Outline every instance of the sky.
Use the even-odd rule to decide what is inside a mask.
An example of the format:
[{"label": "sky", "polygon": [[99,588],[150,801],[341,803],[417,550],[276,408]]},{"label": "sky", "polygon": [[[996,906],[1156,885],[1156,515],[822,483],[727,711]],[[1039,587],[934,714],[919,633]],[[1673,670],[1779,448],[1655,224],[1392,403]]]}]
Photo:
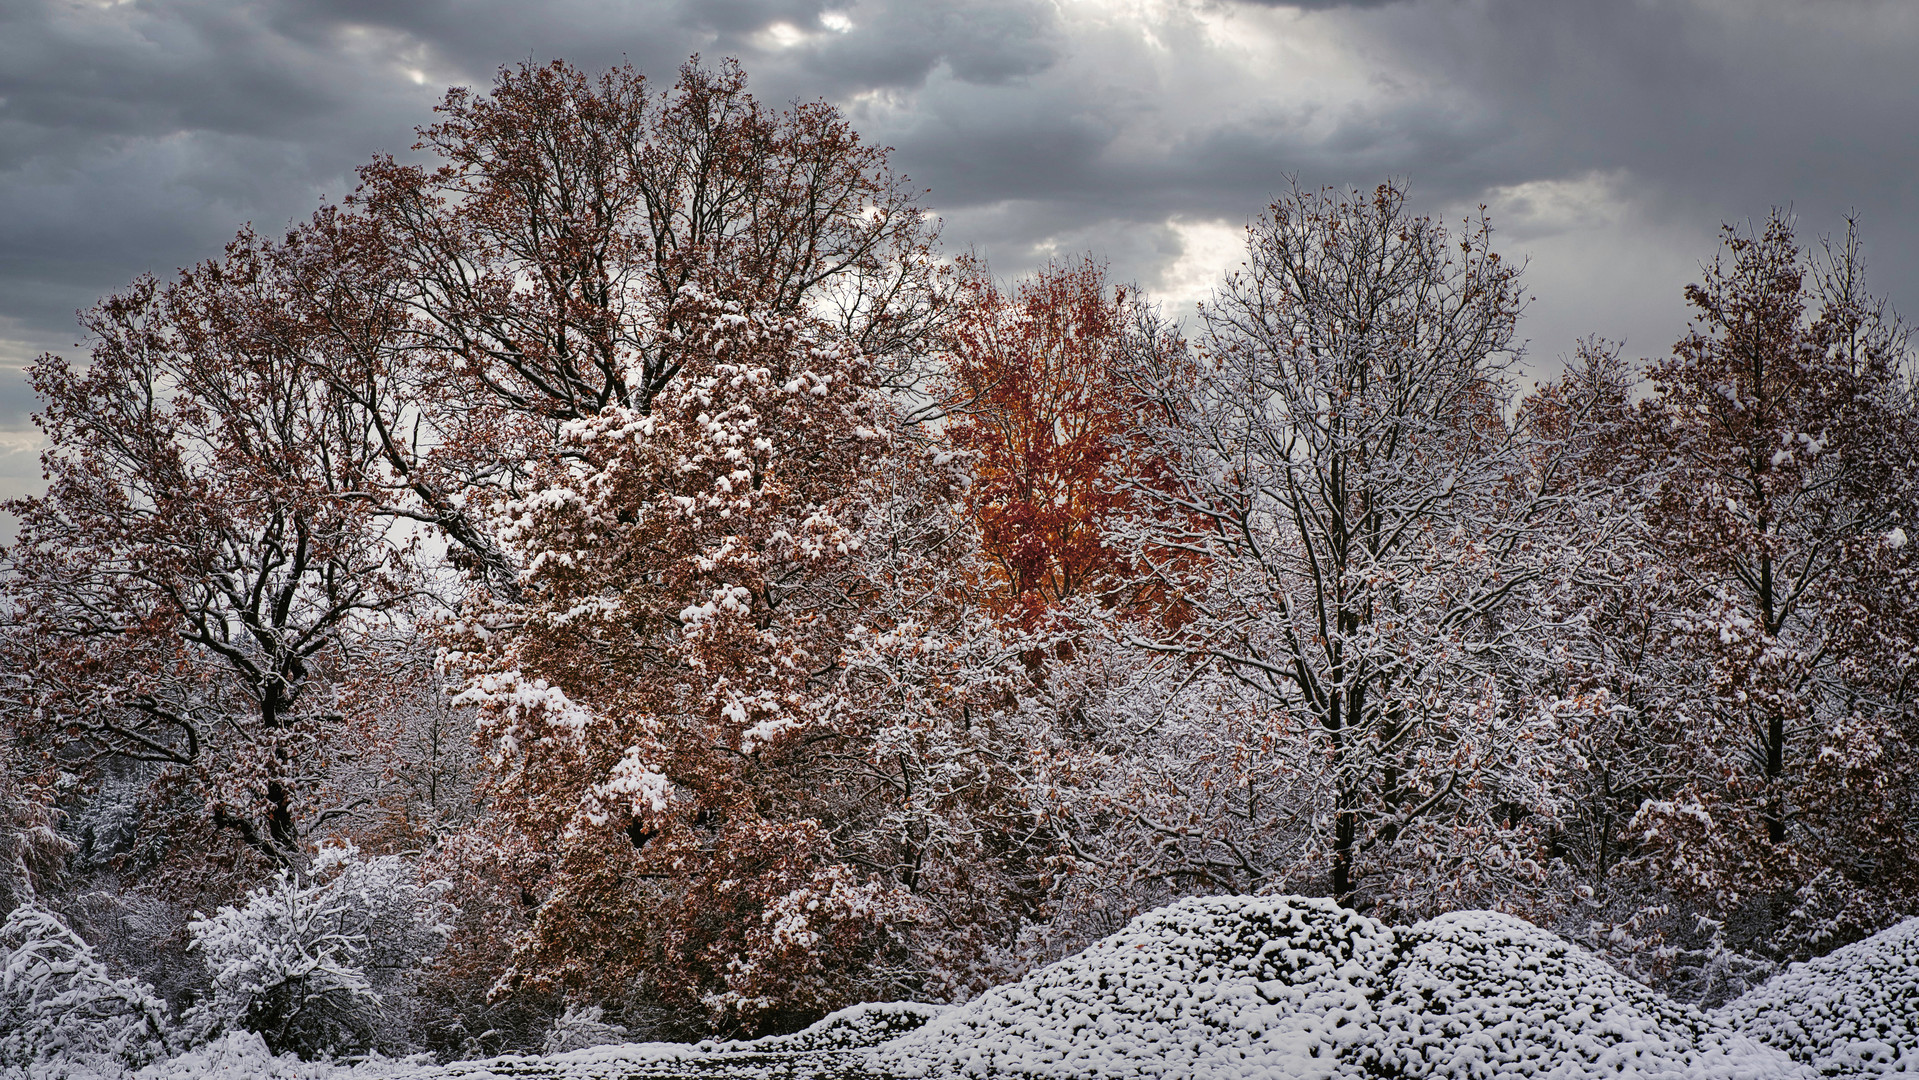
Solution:
[{"label": "sky", "polygon": [[740,58],[763,101],[830,100],[926,194],[950,252],[974,251],[1009,278],[1059,256],[1092,252],[1178,313],[1189,314],[1241,252],[1244,228],[1293,177],[1307,186],[1406,182],[1416,209],[1452,221],[1486,204],[1501,252],[1528,260],[1527,376],[1546,377],[1584,334],[1623,339],[1630,357],[1663,355],[1685,330],[1684,286],[1715,253],[1719,227],[1789,206],[1809,239],[1859,216],[1872,287],[1900,309],[1919,312],[1919,2],[1882,0],[550,0],[0,0],[0,498],[40,487],[27,364],[43,350],[83,359],[74,314],[144,272],[162,275],[214,255],[243,223],[271,232],[352,191],[355,167],[381,152],[403,156],[448,85],[486,87],[502,64],[563,58],[587,69],[627,61],[665,86],[688,55]]}]

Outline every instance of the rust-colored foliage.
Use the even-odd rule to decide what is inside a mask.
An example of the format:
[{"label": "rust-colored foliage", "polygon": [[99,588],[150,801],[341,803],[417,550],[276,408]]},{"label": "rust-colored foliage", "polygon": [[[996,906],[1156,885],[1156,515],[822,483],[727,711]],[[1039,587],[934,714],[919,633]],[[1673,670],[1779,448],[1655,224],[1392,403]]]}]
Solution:
[{"label": "rust-colored foliage", "polygon": [[503,823],[548,858],[537,883],[539,908],[513,967],[518,982],[619,1000],[639,986],[689,1020],[704,1011],[723,1029],[746,1030],[843,1005],[867,977],[892,923],[912,906],[895,883],[857,873],[837,857],[826,826],[862,721],[835,678],[852,626],[875,615],[858,602],[868,590],[857,573],[861,480],[887,452],[889,423],[862,355],[828,325],[689,290],[681,293],[688,359],[679,381],[645,412],[615,405],[564,430],[569,459],[542,472],[542,491],[512,505],[510,541],[528,560],[526,601],[455,630],[491,752],[487,792]]},{"label": "rust-colored foliage", "polygon": [[1003,290],[980,263],[962,263],[960,298],[945,341],[952,415],[945,437],[972,458],[976,478],[965,499],[979,529],[981,549],[994,567],[1003,608],[1029,618],[1074,597],[1091,597],[1109,605],[1119,601],[1131,574],[1102,532],[1109,520],[1129,506],[1128,478],[1152,477],[1151,463],[1131,460],[1126,439],[1138,427],[1139,407],[1122,374],[1143,302],[1135,289],[1111,284],[1104,264],[1084,258],[1054,263]]}]

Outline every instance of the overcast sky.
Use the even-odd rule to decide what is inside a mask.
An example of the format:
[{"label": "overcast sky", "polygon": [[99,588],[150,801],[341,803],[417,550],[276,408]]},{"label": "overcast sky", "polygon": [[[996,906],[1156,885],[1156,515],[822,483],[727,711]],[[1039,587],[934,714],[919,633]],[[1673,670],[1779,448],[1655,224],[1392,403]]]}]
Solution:
[{"label": "overcast sky", "polygon": [[31,394],[19,372],[40,350],[75,351],[74,312],[144,271],[162,273],[214,254],[242,222],[272,230],[351,190],[353,168],[377,152],[403,152],[447,85],[485,86],[501,63],[560,57],[591,68],[627,59],[664,84],[689,53],[740,57],[762,99],[830,99],[930,195],[950,249],[976,249],[1006,276],[1057,254],[1091,251],[1183,311],[1236,259],[1243,226],[1294,173],[1309,185],[1409,178],[1417,207],[1453,219],[1481,201],[1489,205],[1503,252],[1528,258],[1532,304],[1524,328],[1535,370],[1550,371],[1581,334],[1625,338],[1632,356],[1663,354],[1685,327],[1681,290],[1715,249],[1717,225],[1790,204],[1808,237],[1835,228],[1847,209],[1861,215],[1874,287],[1903,309],[1918,311],[1919,3],[1902,0],[1428,0],[1274,3],[1192,0],[307,0],[0,0],[0,495],[37,487]]}]

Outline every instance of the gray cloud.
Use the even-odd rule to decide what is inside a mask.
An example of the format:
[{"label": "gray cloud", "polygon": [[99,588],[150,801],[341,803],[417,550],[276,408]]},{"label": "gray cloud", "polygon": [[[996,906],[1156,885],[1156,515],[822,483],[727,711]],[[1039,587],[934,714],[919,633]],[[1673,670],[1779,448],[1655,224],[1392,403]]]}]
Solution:
[{"label": "gray cloud", "polygon": [[[1919,305],[1919,214],[1911,201],[1919,142],[1919,85],[1908,73],[1919,44],[1919,10],[1897,0],[1591,3],[1587,0],[1409,0],[1278,4],[1124,0],[564,0],[535,6],[509,0],[153,0],[92,7],[45,0],[0,0],[0,365],[73,340],[72,312],[136,275],[208,258],[243,221],[271,230],[350,188],[353,168],[378,151],[404,153],[446,84],[484,85],[499,64],[562,57],[588,67],[628,61],[665,84],[688,54],[741,57],[765,99],[833,99],[931,195],[952,246],[978,248],[1009,274],[1065,251],[1097,249],[1125,276],[1153,285],[1202,280],[1205,260],[1227,261],[1232,233],[1293,175],[1312,185],[1410,177],[1420,205],[1451,214],[1487,200],[1509,246],[1533,257],[1535,351],[1547,359],[1583,332],[1625,333],[1653,352],[1680,332],[1679,286],[1712,247],[1714,226],[1791,202],[1813,232],[1855,207],[1863,214],[1877,286],[1908,307]],[[22,384],[0,372],[0,432],[23,423]]]},{"label": "gray cloud", "polygon": [[1261,7],[1279,7],[1306,10],[1326,10],[1342,8],[1358,8],[1381,7],[1408,1],[1406,0],[1239,0],[1242,2]]}]

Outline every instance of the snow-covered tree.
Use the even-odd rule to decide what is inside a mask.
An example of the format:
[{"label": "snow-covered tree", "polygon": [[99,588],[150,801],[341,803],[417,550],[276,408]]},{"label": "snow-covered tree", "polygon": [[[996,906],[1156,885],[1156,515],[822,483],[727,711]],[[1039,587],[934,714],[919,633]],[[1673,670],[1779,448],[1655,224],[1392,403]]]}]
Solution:
[{"label": "snow-covered tree", "polygon": [[0,1067],[28,1068],[64,1063],[110,1074],[146,1064],[174,1049],[168,1007],[148,986],[133,979],[113,977],[91,948],[57,914],[34,901],[17,906],[0,926]]},{"label": "snow-covered tree", "polygon": [[1649,545],[1688,582],[1667,616],[1671,693],[1657,705],[1678,720],[1678,757],[1687,767],[1643,802],[1634,825],[1656,878],[1722,916],[1736,913],[1752,944],[1794,954],[1823,939],[1869,933],[1911,901],[1919,839],[1914,832],[1914,669],[1915,629],[1908,595],[1914,560],[1904,530],[1919,510],[1919,429],[1905,376],[1905,331],[1864,289],[1856,234],[1805,257],[1788,218],[1776,211],[1760,230],[1727,229],[1724,250],[1686,294],[1696,311],[1695,327],[1651,373],[1655,394],[1644,406],[1644,434],[1657,486],[1647,517]]},{"label": "snow-covered tree", "polygon": [[1237,882],[1325,888],[1344,902],[1428,907],[1537,889],[1548,875],[1546,835],[1557,816],[1563,705],[1537,696],[1527,679],[1528,649],[1555,625],[1558,591],[1596,536],[1571,530],[1579,500],[1558,482],[1556,459],[1536,460],[1526,424],[1509,421],[1506,371],[1517,356],[1518,269],[1490,250],[1491,225],[1481,217],[1458,236],[1406,210],[1401,191],[1386,185],[1372,193],[1291,191],[1251,228],[1247,264],[1205,309],[1198,375],[1184,378],[1160,360],[1139,364],[1134,379],[1160,418],[1143,430],[1171,464],[1169,477],[1139,487],[1150,510],[1131,529],[1134,549],[1184,607],[1184,621],[1167,633],[1133,638],[1186,673],[1208,668],[1227,675],[1244,695],[1245,739],[1285,762],[1248,773],[1251,782],[1283,776],[1265,812],[1289,817],[1307,841],[1300,860],[1208,851],[1209,864]]},{"label": "snow-covered tree", "polygon": [[197,791],[200,806],[176,827],[223,831],[270,864],[290,865],[322,812],[311,800],[329,736],[348,722],[334,692],[361,636],[410,602],[415,578],[407,540],[383,526],[362,497],[370,461],[351,405],[301,375],[305,351],[318,346],[298,320],[298,298],[263,246],[243,235],[225,258],[184,273],[168,284],[145,278],[86,316],[93,354],[84,371],[48,355],[32,368],[47,439],[48,493],[7,504],[20,521],[19,539],[5,554],[5,587],[21,627],[9,644],[31,706],[23,716],[40,747],[61,743],[61,764],[90,775],[109,764],[148,766],[150,776]]},{"label": "snow-covered tree", "polygon": [[563,429],[571,460],[547,470],[540,490],[510,506],[512,543],[528,566],[524,602],[452,628],[468,650],[449,659],[471,672],[463,698],[481,708],[490,755],[489,799],[507,824],[550,855],[539,913],[516,971],[525,978],[616,999],[643,977],[684,1008],[704,1003],[722,1023],[750,1025],[787,1007],[820,1008],[885,959],[912,904],[897,883],[845,865],[818,810],[831,798],[843,755],[860,753],[836,674],[871,587],[857,571],[865,475],[878,469],[893,440],[890,413],[855,345],[826,323],[759,308],[750,286],[712,295],[690,285],[681,290],[679,378],[644,411],[615,405]]},{"label": "snow-covered tree", "polygon": [[[9,911],[34,901],[75,845],[58,834],[44,767],[33,768],[17,729],[28,701],[0,696],[0,911]],[[0,686],[0,695],[23,692],[25,679],[15,675],[12,686]],[[0,644],[0,658],[11,654]]]}]

